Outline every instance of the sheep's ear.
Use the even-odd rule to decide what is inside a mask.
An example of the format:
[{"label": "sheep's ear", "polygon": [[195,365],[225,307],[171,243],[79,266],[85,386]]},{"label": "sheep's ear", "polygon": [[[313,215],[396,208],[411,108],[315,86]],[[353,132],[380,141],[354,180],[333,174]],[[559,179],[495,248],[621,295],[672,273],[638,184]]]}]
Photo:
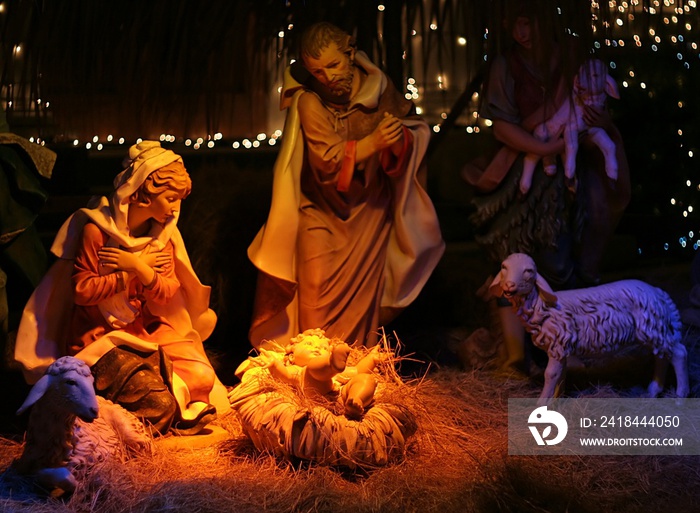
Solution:
[{"label": "sheep's ear", "polygon": [[607,75],[606,78],[605,92],[611,97],[616,99],[620,99],[619,89],[615,80],[609,75]]},{"label": "sheep's ear", "polygon": [[501,272],[499,272],[491,283],[488,288],[488,291],[492,297],[501,297],[503,292],[501,286]]},{"label": "sheep's ear", "polygon": [[40,378],[32,388],[24,402],[17,411],[16,414],[19,415],[21,414],[40,399],[48,389],[50,381],[50,375],[45,375]]},{"label": "sheep's ear", "polygon": [[536,277],[536,284],[540,296],[544,301],[547,306],[553,306],[557,304],[558,298],[544,278],[537,274]]}]

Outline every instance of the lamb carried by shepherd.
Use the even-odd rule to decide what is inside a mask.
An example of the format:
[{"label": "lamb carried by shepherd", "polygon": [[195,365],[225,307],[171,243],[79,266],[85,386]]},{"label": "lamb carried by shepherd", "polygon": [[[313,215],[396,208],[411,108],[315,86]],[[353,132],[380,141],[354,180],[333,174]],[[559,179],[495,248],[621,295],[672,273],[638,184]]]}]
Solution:
[{"label": "lamb carried by shepherd", "polygon": [[[576,77],[571,95],[550,119],[536,127],[533,133],[535,137],[544,141],[563,130],[565,145],[564,166],[567,179],[575,186],[575,172],[580,133],[587,132],[592,142],[599,147],[605,159],[605,172],[610,180],[616,181],[618,177],[618,167],[615,144],[603,127],[589,127],[584,120],[584,106],[604,108],[607,97],[620,98],[619,91],[614,80],[607,72],[607,67],[600,59],[590,59],[582,64]],[[538,155],[531,153],[525,157],[519,189],[524,196],[530,189],[535,168],[540,159]],[[545,161],[544,170],[551,177],[557,170],[556,163],[550,159]]]},{"label": "lamb carried by shepherd", "polygon": [[526,254],[513,253],[504,260],[499,273],[490,285],[490,292],[495,296],[507,298],[527,331],[531,334],[533,344],[547,352],[549,359],[545,372],[545,383],[539,398],[539,404],[546,404],[549,398],[555,397],[563,378],[568,356],[590,356],[614,353],[629,345],[640,344],[651,348],[657,360],[653,378],[648,387],[648,395],[655,398],[663,390],[665,370],[670,360],[675,371],[677,384],[676,393],[677,397],[687,397],[689,390],[686,350],[681,340],[681,324],[679,312],[667,293],[640,280],[624,280],[589,288],[554,292],[539,274],[532,258]]}]

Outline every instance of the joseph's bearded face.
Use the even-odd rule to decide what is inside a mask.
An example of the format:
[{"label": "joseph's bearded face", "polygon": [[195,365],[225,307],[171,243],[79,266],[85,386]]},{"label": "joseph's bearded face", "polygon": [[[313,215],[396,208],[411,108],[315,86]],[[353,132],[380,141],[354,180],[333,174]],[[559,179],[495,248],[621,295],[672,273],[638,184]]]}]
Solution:
[{"label": "joseph's bearded face", "polygon": [[347,53],[340,51],[336,43],[332,43],[322,50],[317,58],[306,55],[303,59],[304,65],[315,78],[323,85],[328,88],[331,92],[339,97],[349,94],[351,91],[354,73],[354,67],[349,55]]}]

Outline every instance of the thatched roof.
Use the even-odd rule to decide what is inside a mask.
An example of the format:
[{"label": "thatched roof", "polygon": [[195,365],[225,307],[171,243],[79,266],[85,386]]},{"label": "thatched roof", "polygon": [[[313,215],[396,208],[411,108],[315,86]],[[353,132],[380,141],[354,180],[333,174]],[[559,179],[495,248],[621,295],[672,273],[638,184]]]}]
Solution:
[{"label": "thatched roof", "polygon": [[[282,71],[293,55],[300,31],[315,21],[329,20],[356,34],[359,49],[366,50],[403,89],[406,77],[418,77],[420,89],[434,97],[426,109],[448,109],[483,65],[483,55],[499,49],[509,38],[502,30],[503,20],[524,5],[525,11],[538,13],[544,25],[560,35],[582,38],[587,49],[594,39],[602,44],[598,51],[618,48],[618,39],[625,38],[629,48],[637,35],[645,44],[653,38],[648,29],[663,37],[676,33],[692,34],[684,25],[697,26],[698,14],[693,2],[676,1],[666,6],[658,1],[620,2],[556,2],[541,0],[467,0],[461,1],[393,0],[380,4],[356,0],[343,2],[266,0],[260,1],[140,1],[100,2],[80,0],[68,2],[21,0],[2,3],[0,49],[2,95],[13,130],[31,126],[31,136],[63,139],[120,136],[131,138],[173,134],[178,137],[196,137],[200,135],[252,136],[269,128],[268,116],[274,116],[276,88]],[[450,83],[435,84],[435,76],[451,74]],[[664,17],[677,20],[664,25]]]}]

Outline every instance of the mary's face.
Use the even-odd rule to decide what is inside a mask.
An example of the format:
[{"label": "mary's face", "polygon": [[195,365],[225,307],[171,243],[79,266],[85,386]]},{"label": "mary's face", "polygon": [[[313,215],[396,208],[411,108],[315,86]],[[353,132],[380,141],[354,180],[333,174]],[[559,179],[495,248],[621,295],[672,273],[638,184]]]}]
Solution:
[{"label": "mary's face", "polygon": [[336,43],[332,43],[322,50],[318,58],[307,56],[304,57],[304,65],[308,70],[321,84],[330,89],[332,93],[338,96],[348,95],[351,91],[354,72],[354,67],[348,54],[340,51]]},{"label": "mary's face", "polygon": [[182,195],[178,192],[171,189],[168,189],[150,197],[150,202],[146,208],[147,208],[152,219],[156,220],[159,223],[164,224],[180,210]]}]

